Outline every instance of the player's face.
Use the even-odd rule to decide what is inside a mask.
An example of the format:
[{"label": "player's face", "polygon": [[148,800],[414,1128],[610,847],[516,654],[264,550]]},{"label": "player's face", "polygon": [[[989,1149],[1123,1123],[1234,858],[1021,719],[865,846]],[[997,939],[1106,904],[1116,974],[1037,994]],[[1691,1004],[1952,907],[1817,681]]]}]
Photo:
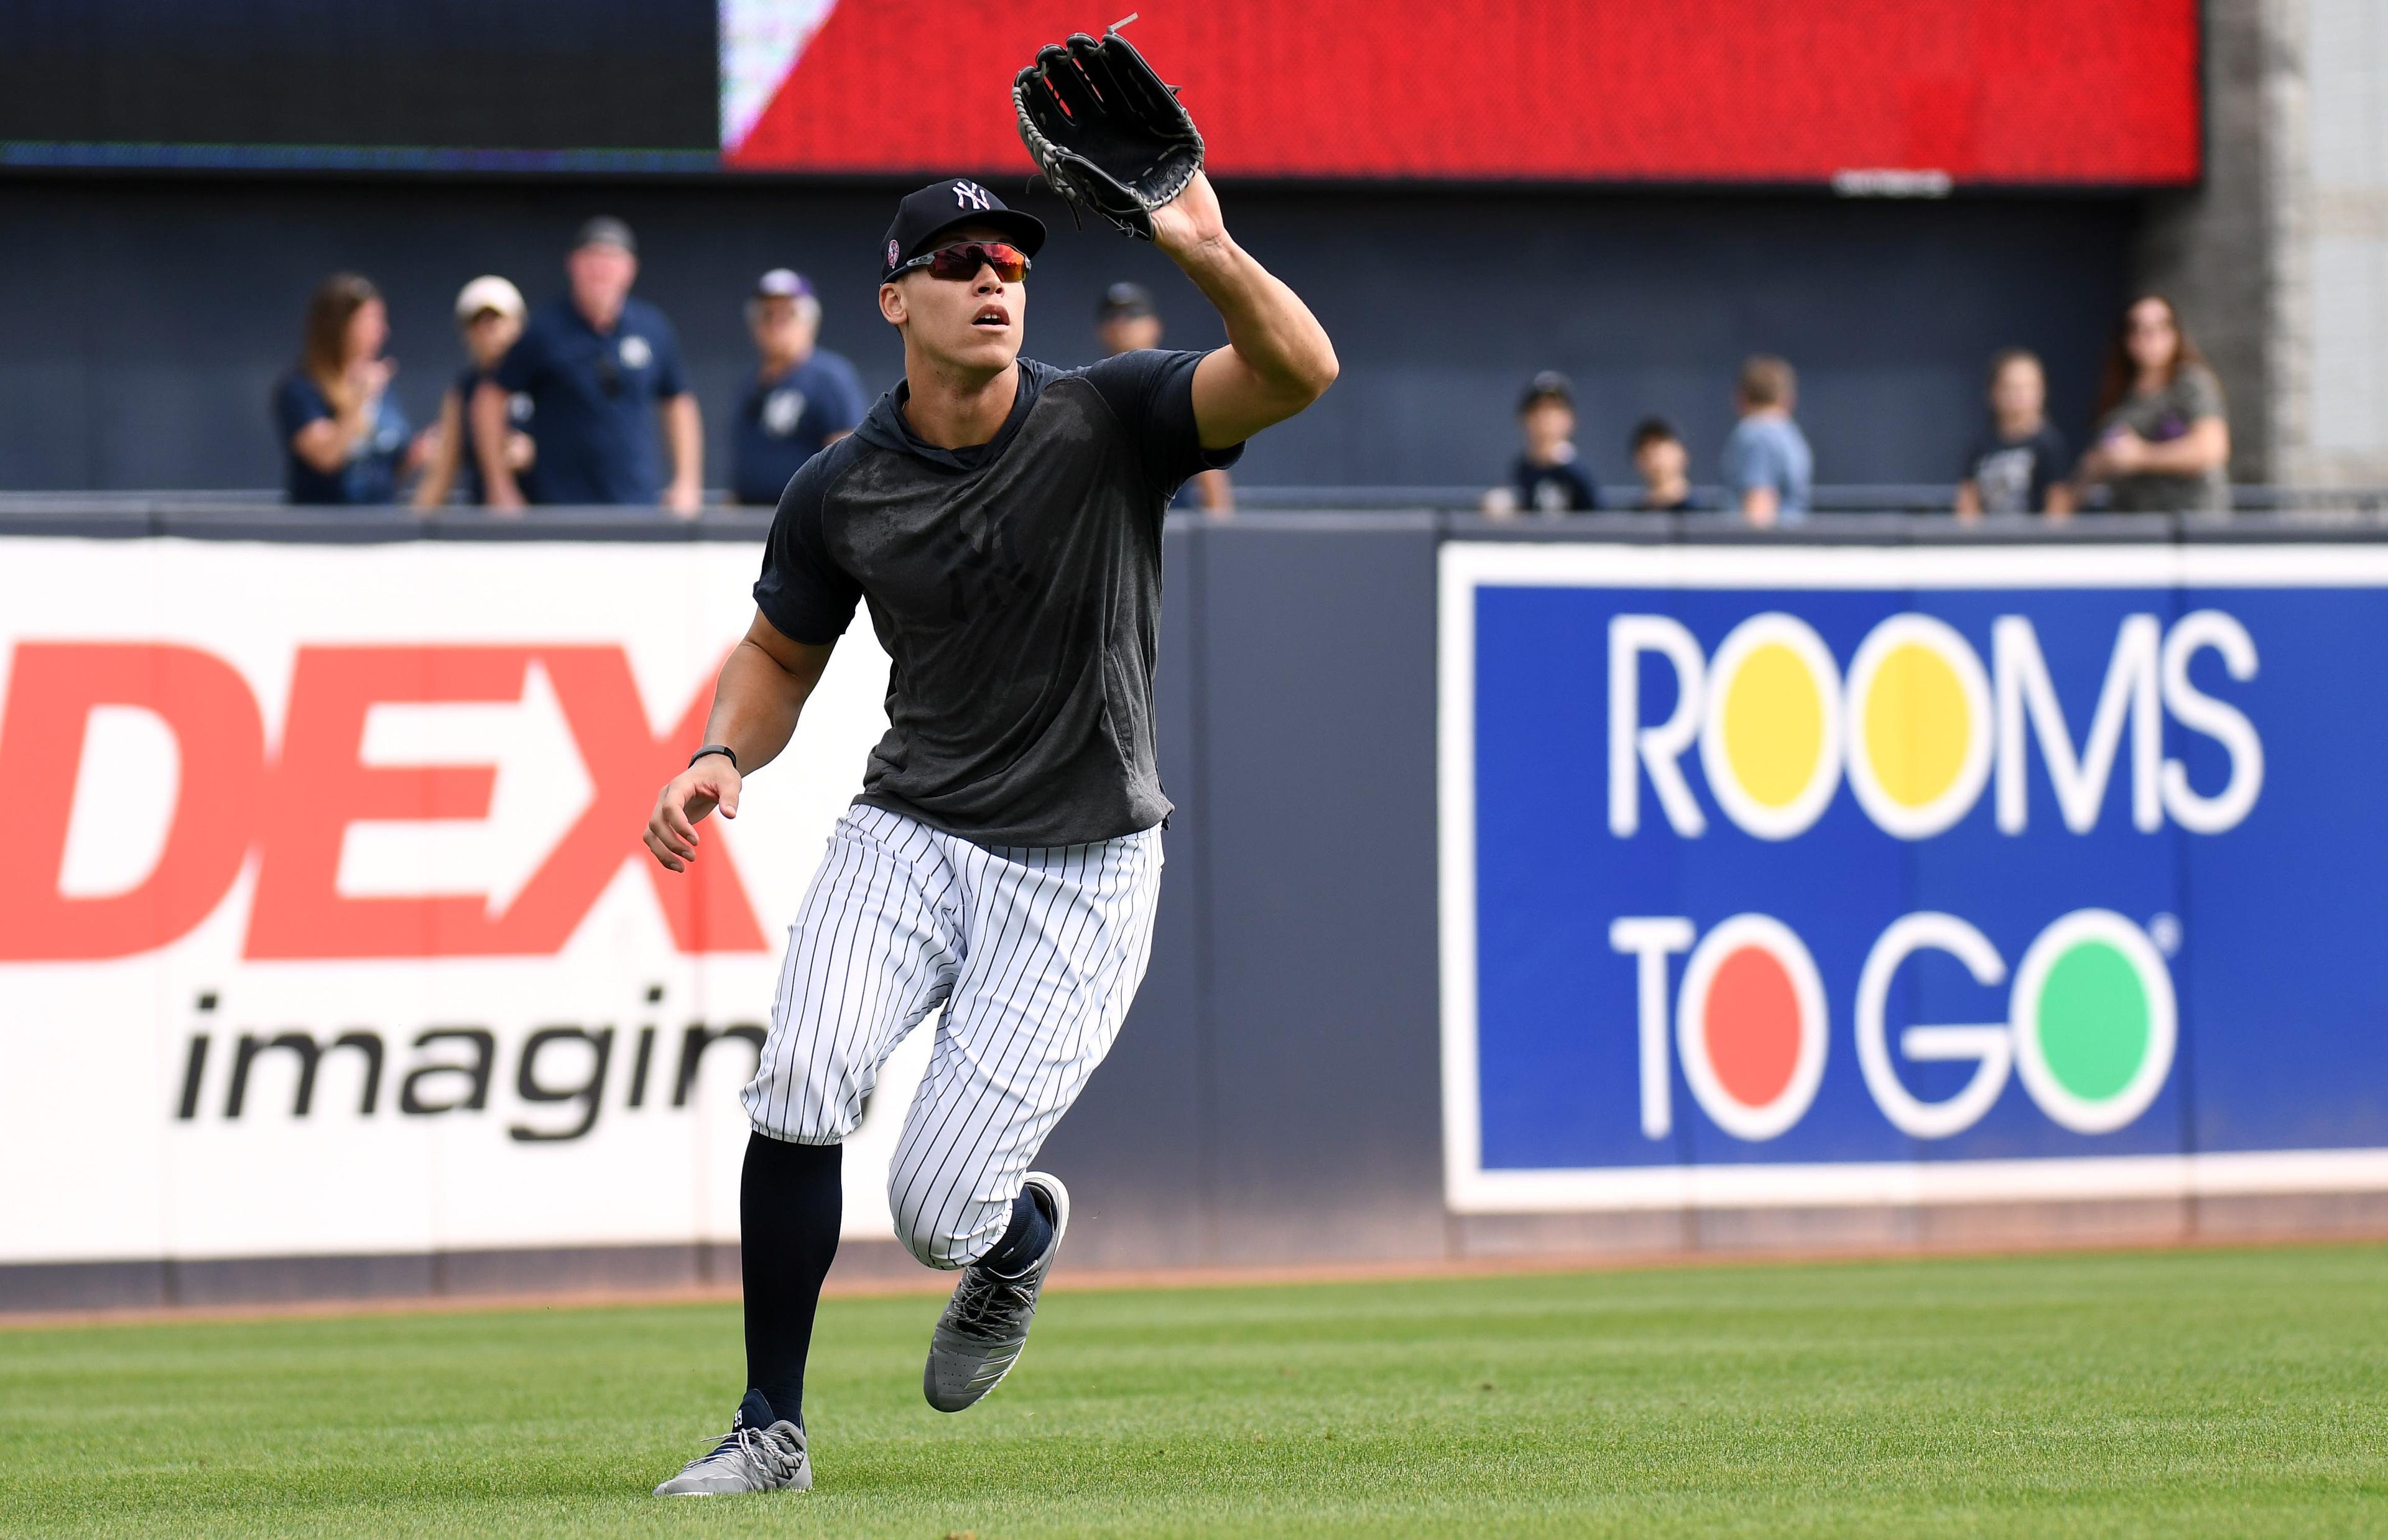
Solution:
[{"label": "player's face", "polygon": [[[915,270],[882,288],[883,315],[903,331],[908,343],[937,363],[962,372],[998,372],[1015,361],[1024,335],[1025,283],[1007,283],[989,266],[982,264],[973,279],[966,282],[937,278],[926,268]],[[940,237],[943,246],[972,241],[1002,242],[1003,234],[984,227],[966,226]]]}]

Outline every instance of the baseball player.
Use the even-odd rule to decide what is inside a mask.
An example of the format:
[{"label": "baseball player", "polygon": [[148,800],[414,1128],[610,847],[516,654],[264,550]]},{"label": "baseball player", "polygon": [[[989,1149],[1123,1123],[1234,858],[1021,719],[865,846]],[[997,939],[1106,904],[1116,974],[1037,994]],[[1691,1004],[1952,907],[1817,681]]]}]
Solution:
[{"label": "baseball player", "polygon": [[1146,968],[1162,859],[1153,703],[1163,510],[1188,475],[1233,462],[1246,438],[1311,405],[1338,372],[1329,339],[1301,300],[1229,237],[1184,110],[1122,39],[1080,36],[1042,51],[1015,88],[1024,132],[1057,191],[1157,243],[1221,313],[1229,345],[1209,353],[1136,351],[1072,372],[1021,358],[1031,266],[1046,229],[971,179],[940,180],[902,199],[881,249],[880,312],[903,336],[906,380],[793,478],[776,510],[747,634],[722,667],[703,749],[660,793],[644,839],[670,870],[702,858],[704,818],[738,813],[743,778],[781,753],[858,602],[892,661],[886,734],[793,923],[761,1063],[743,1099],[752,1123],[741,1193],[747,1389],[726,1437],[655,1491],[686,1496],[810,1487],[813,1474],[800,1397],[816,1304],[840,1235],[842,1149],[890,1052],[941,1006],[931,1059],[891,1162],[888,1191],[897,1235],[922,1263],[962,1274],[931,1337],[923,1390],[934,1407],[958,1412],[988,1393],[1017,1359],[1070,1218],[1067,1189],[1029,1164],[1111,1044]]}]

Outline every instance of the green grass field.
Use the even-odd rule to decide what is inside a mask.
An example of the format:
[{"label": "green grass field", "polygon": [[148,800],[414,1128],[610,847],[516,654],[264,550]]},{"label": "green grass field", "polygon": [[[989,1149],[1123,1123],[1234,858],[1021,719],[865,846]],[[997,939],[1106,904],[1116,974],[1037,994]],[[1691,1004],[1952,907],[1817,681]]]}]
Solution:
[{"label": "green grass field", "polygon": [[0,1534],[779,1534],[802,1536],[1266,1535],[2280,1535],[2388,1534],[2388,1247],[1701,1269],[1383,1283],[1049,1294],[1023,1364],[992,1398],[958,1418],[928,1410],[917,1387],[934,1298],[835,1299],[822,1308],[808,1407],[820,1485],[812,1495],[658,1501],[646,1491],[720,1429],[738,1393],[735,1310],[692,1306],[0,1332]]}]

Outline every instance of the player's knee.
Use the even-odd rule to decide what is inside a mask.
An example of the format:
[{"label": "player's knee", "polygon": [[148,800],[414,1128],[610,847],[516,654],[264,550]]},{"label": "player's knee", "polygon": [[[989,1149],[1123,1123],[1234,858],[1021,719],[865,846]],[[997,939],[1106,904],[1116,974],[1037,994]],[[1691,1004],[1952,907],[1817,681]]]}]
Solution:
[{"label": "player's knee", "polygon": [[906,1204],[901,1194],[891,1190],[890,1200],[896,1235],[916,1259],[934,1269],[951,1269],[966,1265],[966,1259],[954,1256],[949,1228],[921,1205]]},{"label": "player's knee", "polygon": [[976,1203],[932,1205],[929,1193],[907,1192],[899,1179],[890,1178],[889,1198],[896,1236],[919,1261],[931,1268],[948,1270],[965,1267],[1000,1240],[1010,1205]]}]

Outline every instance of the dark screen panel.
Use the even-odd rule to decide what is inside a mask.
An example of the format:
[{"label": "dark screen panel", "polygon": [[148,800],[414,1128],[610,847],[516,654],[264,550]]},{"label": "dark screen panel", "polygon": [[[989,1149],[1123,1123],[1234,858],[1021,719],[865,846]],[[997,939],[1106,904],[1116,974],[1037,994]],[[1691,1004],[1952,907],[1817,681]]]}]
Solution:
[{"label": "dark screen panel", "polygon": [[517,151],[681,150],[713,159],[718,148],[718,57],[714,6],[706,0],[396,0],[331,6],[286,0],[11,0],[0,63],[0,141],[78,145],[412,147]]}]

